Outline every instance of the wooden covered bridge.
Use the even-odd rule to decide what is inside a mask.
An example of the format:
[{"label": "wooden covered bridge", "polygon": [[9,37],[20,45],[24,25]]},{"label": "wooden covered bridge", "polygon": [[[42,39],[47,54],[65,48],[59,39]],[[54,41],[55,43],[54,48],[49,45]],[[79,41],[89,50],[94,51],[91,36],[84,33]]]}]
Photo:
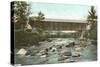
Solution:
[{"label": "wooden covered bridge", "polygon": [[83,20],[73,20],[59,19],[45,19],[44,21],[44,25],[43,23],[45,30],[53,31],[52,30],[58,31],[67,30],[76,30],[74,31],[84,30],[86,27],[87,22]]}]

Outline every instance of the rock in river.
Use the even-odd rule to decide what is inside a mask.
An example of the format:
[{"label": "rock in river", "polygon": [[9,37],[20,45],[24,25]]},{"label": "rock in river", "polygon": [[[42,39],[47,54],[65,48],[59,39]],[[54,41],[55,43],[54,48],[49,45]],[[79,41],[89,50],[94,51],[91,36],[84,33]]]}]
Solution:
[{"label": "rock in river", "polygon": [[70,58],[71,54],[71,52],[64,52],[62,51],[59,55],[58,61],[60,61]]},{"label": "rock in river", "polygon": [[71,56],[71,52],[63,52],[63,51],[59,54],[62,55],[67,56]]},{"label": "rock in river", "polygon": [[72,57],[80,57],[81,56],[80,52],[72,52]]},{"label": "rock in river", "polygon": [[16,53],[19,55],[24,55],[28,52],[23,48],[22,48]]}]

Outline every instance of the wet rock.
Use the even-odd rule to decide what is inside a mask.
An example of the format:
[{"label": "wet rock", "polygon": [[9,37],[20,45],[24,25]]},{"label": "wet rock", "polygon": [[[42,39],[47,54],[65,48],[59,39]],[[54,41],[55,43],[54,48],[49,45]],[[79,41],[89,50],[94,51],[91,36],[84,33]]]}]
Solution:
[{"label": "wet rock", "polygon": [[35,56],[37,52],[38,54],[39,51],[36,46],[32,46],[28,48],[27,51],[26,55]]},{"label": "wet rock", "polygon": [[41,54],[46,54],[48,51],[48,49],[43,49],[41,50],[40,51]]},{"label": "wet rock", "polygon": [[49,47],[49,50],[53,49],[51,48],[53,47]]},{"label": "wet rock", "polygon": [[70,58],[71,54],[71,52],[67,52],[61,51],[63,52],[59,53],[59,56],[58,61],[60,61]]},{"label": "wet rock", "polygon": [[57,50],[58,49],[61,49],[63,47],[60,45],[56,45]]},{"label": "wet rock", "polygon": [[78,46],[77,45],[74,49],[76,50],[74,51],[81,52],[79,51],[83,50],[83,48]]},{"label": "wet rock", "polygon": [[71,56],[71,52],[63,52],[63,50],[60,54],[60,55],[67,56]]},{"label": "wet rock", "polygon": [[65,47],[70,47],[70,45],[66,45]]},{"label": "wet rock", "polygon": [[16,53],[19,55],[24,55],[28,52],[23,48],[21,49]]},{"label": "wet rock", "polygon": [[79,47],[86,47],[86,42],[84,41],[80,41],[79,45],[81,46]]},{"label": "wet rock", "polygon": [[47,56],[49,55],[45,54],[40,56],[42,58],[48,57]]},{"label": "wet rock", "polygon": [[65,60],[71,57],[67,56],[63,56],[59,58],[58,57],[58,61],[59,61]]},{"label": "wet rock", "polygon": [[44,55],[48,55],[48,49],[46,48],[47,49],[43,49],[39,51],[36,55],[40,56]]},{"label": "wet rock", "polygon": [[40,53],[35,54],[38,56],[39,56],[43,55]]},{"label": "wet rock", "polygon": [[42,50],[41,49],[40,53],[39,53],[41,58],[46,58],[48,55],[48,49],[47,48]]},{"label": "wet rock", "polygon": [[74,47],[75,46],[75,42],[71,42],[70,44],[69,42],[70,47]]},{"label": "wet rock", "polygon": [[76,45],[75,42],[72,42],[68,44],[64,47],[74,47]]},{"label": "wet rock", "polygon": [[52,39],[49,39],[46,41],[51,42],[52,42]]},{"label": "wet rock", "polygon": [[72,57],[80,57],[81,56],[80,52],[72,52]]},{"label": "wet rock", "polygon": [[27,55],[35,56],[37,52],[38,54],[38,51],[36,50],[28,50],[26,54]]},{"label": "wet rock", "polygon": [[58,60],[59,61],[61,61],[69,58],[69,56],[62,54],[60,54]]},{"label": "wet rock", "polygon": [[54,46],[49,47],[50,51],[55,52],[57,50],[56,45],[52,45]]},{"label": "wet rock", "polygon": [[56,47],[52,47],[51,51],[54,52],[58,49]]}]

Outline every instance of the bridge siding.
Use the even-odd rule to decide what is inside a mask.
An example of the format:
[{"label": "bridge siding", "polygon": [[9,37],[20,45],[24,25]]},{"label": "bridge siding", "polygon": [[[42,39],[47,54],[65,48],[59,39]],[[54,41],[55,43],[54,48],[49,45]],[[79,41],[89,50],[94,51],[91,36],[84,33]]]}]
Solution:
[{"label": "bridge siding", "polygon": [[45,30],[58,30],[56,31],[65,30],[84,30],[86,27],[86,23],[83,23],[79,22],[81,23],[69,22],[44,22],[44,25],[43,23]]}]

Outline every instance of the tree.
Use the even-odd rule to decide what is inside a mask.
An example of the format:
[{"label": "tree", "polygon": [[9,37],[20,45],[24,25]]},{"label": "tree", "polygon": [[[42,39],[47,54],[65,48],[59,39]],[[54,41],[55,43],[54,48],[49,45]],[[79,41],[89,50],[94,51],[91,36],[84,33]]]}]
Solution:
[{"label": "tree", "polygon": [[95,9],[94,6],[91,6],[91,8],[89,12],[88,10],[89,15],[87,17],[88,24],[90,21],[90,24],[95,23],[95,22],[97,19],[97,14]]},{"label": "tree", "polygon": [[88,32],[88,37],[92,39],[97,39],[97,14],[94,6],[91,6],[91,8],[89,12],[88,10],[89,15],[87,17],[88,24],[92,27],[91,28]]},{"label": "tree", "polygon": [[25,23],[26,25],[30,12],[31,14],[29,4],[27,2],[23,1],[14,1],[14,16],[17,17],[17,22],[20,23],[22,29],[24,32]]},{"label": "tree", "polygon": [[33,17],[35,18],[35,24],[34,22],[36,29],[37,27],[38,32],[41,33],[42,33],[43,29],[44,31],[43,21],[45,18],[43,13],[41,12],[39,12],[37,17]]},{"label": "tree", "polygon": [[34,22],[34,17],[29,17],[29,23],[33,28],[34,26],[35,20]]}]

